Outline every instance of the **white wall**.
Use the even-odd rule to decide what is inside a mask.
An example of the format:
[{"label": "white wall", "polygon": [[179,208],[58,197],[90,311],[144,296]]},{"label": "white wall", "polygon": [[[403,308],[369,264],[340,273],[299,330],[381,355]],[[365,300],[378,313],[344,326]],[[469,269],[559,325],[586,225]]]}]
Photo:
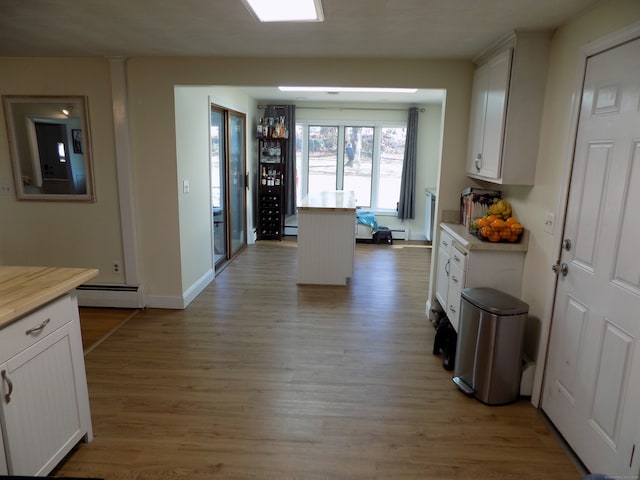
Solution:
[{"label": "white wall", "polygon": [[[144,284],[146,306],[176,306],[203,278],[202,269],[210,266],[203,240],[196,244],[193,258],[186,238],[193,229],[205,228],[189,219],[191,198],[181,197],[181,177],[188,176],[192,182],[202,172],[192,172],[190,147],[177,146],[175,86],[247,85],[260,86],[288,83],[311,84],[339,82],[346,86],[386,86],[446,89],[448,98],[444,110],[443,161],[438,178],[440,186],[439,210],[457,208],[459,191],[468,183],[462,174],[466,141],[472,67],[470,61],[354,59],[209,58],[131,58],[125,63],[128,91],[136,230],[140,282]],[[123,255],[115,155],[115,144],[109,63],[107,59],[35,58],[0,58],[0,90],[3,94],[64,95],[88,95],[96,196],[97,203],[17,202],[13,196],[0,196],[0,259],[6,264],[94,267],[101,272],[95,283],[125,284],[124,273],[111,273],[112,260],[122,261]],[[237,92],[224,93],[214,89],[210,91],[216,102],[247,113],[247,129],[249,136],[255,123],[256,105],[249,99],[237,97]],[[0,129],[0,181],[13,185],[6,130]],[[252,156],[256,146],[254,141],[248,145],[248,154]],[[197,151],[194,156],[203,157],[205,151]],[[205,238],[202,229],[197,238]],[[184,210],[186,219],[180,219]]]},{"label": "white wall", "polygon": [[[111,266],[113,260],[122,262],[123,256],[116,175],[109,63],[104,59],[84,59],[0,58],[0,92],[4,95],[86,95],[88,99],[89,122],[91,131],[91,149],[96,197],[96,203],[82,203],[39,201],[17,201],[13,195],[0,197],[0,258],[3,264],[60,266],[98,268],[101,274],[91,283],[124,284],[124,272],[112,273]],[[0,127],[0,182],[14,188],[6,129]]]},{"label": "white wall", "polygon": [[[246,135],[247,157],[247,168],[254,164],[255,158],[252,137],[255,121],[255,101],[232,87],[210,87],[176,86],[175,92],[177,184],[179,219],[180,262],[182,287],[181,298],[155,298],[154,303],[159,304],[161,300],[169,308],[183,308],[214,278],[212,246],[212,217],[210,191],[210,129],[210,101],[221,107],[247,115]],[[248,213],[251,214],[251,188],[247,193],[247,201]],[[189,193],[183,193],[183,181],[189,181]]]},{"label": "white wall", "polygon": [[[442,144],[443,160],[437,179],[440,185],[439,209],[458,209],[459,192],[469,184],[463,173],[468,123],[472,65],[469,61],[390,60],[338,59],[227,58],[134,58],[127,61],[127,71],[138,226],[141,277],[145,285],[147,305],[162,306],[181,298],[198,282],[200,270],[206,262],[203,244],[197,246],[199,260],[183,258],[191,254],[181,244],[183,238],[190,230],[193,222],[180,220],[182,208],[192,202],[181,197],[181,175],[194,175],[177,155],[175,86],[247,85],[260,86],[286,84],[332,84],[337,78],[344,86],[385,86],[446,89],[447,93]],[[255,121],[248,118],[247,130],[252,132]]]}]

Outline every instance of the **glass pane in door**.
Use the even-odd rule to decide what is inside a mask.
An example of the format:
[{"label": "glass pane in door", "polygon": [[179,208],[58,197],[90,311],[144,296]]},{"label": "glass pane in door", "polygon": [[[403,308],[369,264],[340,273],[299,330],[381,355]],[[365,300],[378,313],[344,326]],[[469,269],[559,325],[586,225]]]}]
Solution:
[{"label": "glass pane in door", "polygon": [[213,222],[213,246],[214,266],[221,261],[226,259],[227,253],[225,183],[226,173],[225,163],[226,159],[225,148],[226,143],[225,139],[224,116],[224,112],[212,108],[211,113],[210,127],[211,145],[211,165],[210,169],[211,181],[211,199]]},{"label": "glass pane in door", "polygon": [[230,113],[229,118],[229,192],[230,210],[231,214],[230,219],[231,229],[230,233],[231,243],[231,256],[235,255],[246,243],[245,187],[245,119],[244,115],[234,113]]},{"label": "glass pane in door", "polygon": [[332,126],[309,126],[309,149],[308,156],[309,160],[308,181],[308,190],[309,194],[336,190],[337,186],[337,166],[338,144],[338,127]]},{"label": "glass pane in door", "polygon": [[399,199],[406,137],[406,128],[390,128],[382,128],[381,136],[380,155],[380,165],[377,208],[395,210]]},{"label": "glass pane in door", "polygon": [[373,161],[374,127],[345,127],[345,140],[343,189],[354,191],[356,199],[357,205],[363,207],[371,207],[371,185]]}]

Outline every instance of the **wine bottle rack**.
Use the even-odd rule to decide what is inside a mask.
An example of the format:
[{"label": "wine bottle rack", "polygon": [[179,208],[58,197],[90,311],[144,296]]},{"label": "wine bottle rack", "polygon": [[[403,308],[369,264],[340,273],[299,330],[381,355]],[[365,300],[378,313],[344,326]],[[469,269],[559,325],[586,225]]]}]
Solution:
[{"label": "wine bottle rack", "polygon": [[258,201],[256,235],[258,240],[281,240],[284,233],[285,158],[287,139],[259,139],[258,144]]}]

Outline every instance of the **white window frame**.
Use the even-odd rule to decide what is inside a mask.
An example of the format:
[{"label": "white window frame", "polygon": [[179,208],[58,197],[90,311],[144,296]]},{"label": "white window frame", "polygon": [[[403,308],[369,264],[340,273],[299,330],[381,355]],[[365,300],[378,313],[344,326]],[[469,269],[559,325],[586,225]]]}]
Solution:
[{"label": "white window frame", "polygon": [[372,205],[364,208],[375,213],[384,214],[395,214],[397,209],[386,209],[378,207],[379,180],[380,168],[380,151],[381,133],[383,128],[407,128],[406,122],[380,121],[351,121],[341,120],[337,121],[325,120],[305,120],[296,122],[296,128],[301,125],[302,129],[301,148],[301,158],[300,186],[301,192],[298,198],[304,198],[308,193],[309,158],[308,154],[309,138],[309,126],[338,127],[337,165],[336,172],[336,187],[339,191],[343,185],[344,177],[344,151],[345,127],[368,127],[374,129],[373,152],[371,179],[371,201]]}]

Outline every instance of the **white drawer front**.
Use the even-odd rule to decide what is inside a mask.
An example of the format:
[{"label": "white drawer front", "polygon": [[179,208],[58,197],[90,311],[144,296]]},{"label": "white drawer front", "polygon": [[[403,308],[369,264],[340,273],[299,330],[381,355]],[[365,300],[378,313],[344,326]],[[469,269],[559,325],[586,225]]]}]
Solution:
[{"label": "white drawer front", "polygon": [[440,232],[439,248],[446,252],[448,256],[451,252],[452,247],[453,243],[453,237],[449,234],[448,233],[441,229]]},{"label": "white drawer front", "polygon": [[9,359],[37,342],[66,323],[72,320],[72,303],[69,295],[65,295],[12,323],[0,331],[0,363]]},{"label": "white drawer front", "polygon": [[467,254],[466,250],[458,248],[458,245],[454,243],[452,246],[450,255],[451,261],[451,265],[455,265],[462,270],[466,270],[466,266]]},{"label": "white drawer front", "polygon": [[455,330],[458,331],[459,315],[461,296],[461,292],[464,287],[465,279],[465,272],[459,266],[452,263],[451,265],[449,283],[449,290],[448,295],[447,310],[446,314]]}]

